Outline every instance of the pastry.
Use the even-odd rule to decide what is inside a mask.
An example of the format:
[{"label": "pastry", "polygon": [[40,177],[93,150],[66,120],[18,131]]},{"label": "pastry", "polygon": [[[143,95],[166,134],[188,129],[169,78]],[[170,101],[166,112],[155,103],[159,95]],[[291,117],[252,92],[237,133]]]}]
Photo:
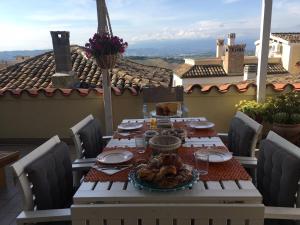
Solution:
[{"label": "pastry", "polygon": [[193,177],[191,170],[191,168],[184,166],[184,165],[180,157],[176,154],[161,154],[156,157],[152,158],[147,164],[140,165],[137,169],[137,176],[142,180],[156,185],[162,188],[171,188],[175,187],[180,184],[190,181]]}]

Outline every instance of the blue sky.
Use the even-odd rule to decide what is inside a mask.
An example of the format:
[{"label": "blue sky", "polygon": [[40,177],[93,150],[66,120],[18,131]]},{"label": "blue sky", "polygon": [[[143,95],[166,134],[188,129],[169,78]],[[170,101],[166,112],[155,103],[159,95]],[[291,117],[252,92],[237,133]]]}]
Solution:
[{"label": "blue sky", "polygon": [[[239,38],[255,38],[259,36],[259,32],[261,8],[261,0],[107,0],[108,9],[110,14],[114,34],[122,37],[131,44],[146,40],[191,39],[214,38],[224,37],[229,32],[236,32]],[[0,0],[0,50],[43,49],[52,47],[49,30],[67,30],[71,32],[71,43],[83,45],[96,30],[97,26],[96,4],[95,0]],[[300,0],[273,0],[272,31],[300,31]]]}]

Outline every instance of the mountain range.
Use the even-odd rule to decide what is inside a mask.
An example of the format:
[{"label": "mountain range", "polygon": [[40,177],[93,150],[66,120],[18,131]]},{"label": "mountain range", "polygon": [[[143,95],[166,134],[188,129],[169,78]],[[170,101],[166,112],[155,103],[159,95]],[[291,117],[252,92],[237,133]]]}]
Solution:
[{"label": "mountain range", "polygon": [[[216,43],[215,39],[198,39],[188,40],[183,39],[179,40],[172,40],[150,41],[142,41],[135,43],[130,44],[126,52],[125,56],[129,56],[154,57],[159,57],[163,58],[170,57],[174,58],[195,57],[210,57],[215,55],[215,48]],[[0,60],[14,60],[16,56],[35,56],[43,53],[50,50],[32,50],[4,51],[0,51]],[[255,39],[245,39],[241,40],[237,40],[238,43],[246,43],[246,54],[252,54],[255,48],[254,43]]]}]

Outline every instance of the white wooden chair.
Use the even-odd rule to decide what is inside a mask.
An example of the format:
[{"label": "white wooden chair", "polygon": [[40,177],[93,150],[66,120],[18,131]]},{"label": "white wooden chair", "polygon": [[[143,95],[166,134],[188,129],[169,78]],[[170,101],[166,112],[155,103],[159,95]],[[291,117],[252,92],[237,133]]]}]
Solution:
[{"label": "white wooden chair", "polygon": [[142,92],[143,96],[143,113],[150,114],[157,114],[154,112],[148,112],[148,104],[151,103],[157,103],[172,102],[176,102],[180,103],[180,108],[178,111],[178,117],[187,117],[188,111],[187,107],[184,104],[184,87],[182,86],[179,86],[175,87],[167,87],[169,88],[163,87],[153,87],[143,88]]},{"label": "white wooden chair", "polygon": [[[295,220],[299,220],[297,223],[300,224],[300,180],[299,181],[298,186],[298,190],[296,195],[296,199],[295,208],[287,207],[276,207],[266,206],[265,209],[265,218],[268,219],[278,219]],[[270,131],[266,139],[270,141],[283,149],[287,152],[296,157],[300,160],[300,148],[283,138],[274,132]],[[251,156],[250,159],[250,166],[253,167],[254,165],[253,161],[251,161]],[[244,164],[241,165],[247,165],[247,157],[245,157]]]},{"label": "white wooden chair", "polygon": [[35,210],[36,207],[34,199],[35,199],[32,189],[32,185],[27,175],[26,168],[41,157],[45,155],[55,146],[61,142],[58,136],[54,136],[46,142],[31,152],[12,165],[12,166],[16,180],[18,180],[20,184],[23,197],[23,211],[17,218],[17,224],[21,225],[25,224],[41,222],[67,221],[71,220],[70,212],[69,208],[62,209],[40,210]]},{"label": "white wooden chair", "polygon": [[[235,115],[234,117],[238,118],[244,122],[250,127],[252,128],[255,133],[255,134],[251,142],[250,152],[251,151],[250,157],[240,156],[236,156],[235,158],[240,161],[240,163],[244,165],[246,168],[250,168],[251,169],[255,168],[257,163],[257,159],[255,156],[256,147],[257,143],[261,137],[262,130],[263,126],[242,112],[238,111]],[[224,141],[222,142],[228,143],[228,133],[219,133],[218,136]]]},{"label": "white wooden chair", "polygon": [[263,127],[263,126],[248,116],[242,112],[238,111],[235,116],[238,118],[240,118],[242,120],[255,131],[255,135],[252,142],[251,149],[251,157],[255,157],[255,152],[257,143],[259,140],[260,139]]},{"label": "white wooden chair", "polygon": [[[76,160],[72,163],[75,164],[82,164],[82,163],[86,164],[87,168],[90,164],[90,163],[94,163],[96,159],[94,158],[85,158],[84,155],[84,151],[85,151],[83,147],[81,138],[80,137],[79,132],[89,123],[94,120],[94,119],[93,115],[88,115],[88,116],[70,128],[76,152]],[[111,139],[113,137],[109,136],[104,136],[102,137],[103,141],[107,141]]]},{"label": "white wooden chair", "polygon": [[72,225],[84,225],[88,224],[93,225],[162,225],[201,225],[225,225],[229,224],[234,225],[244,225],[248,224],[263,225],[264,219],[264,206],[260,204],[176,204],[101,204],[95,204],[93,205],[74,205],[71,207],[72,221]]}]

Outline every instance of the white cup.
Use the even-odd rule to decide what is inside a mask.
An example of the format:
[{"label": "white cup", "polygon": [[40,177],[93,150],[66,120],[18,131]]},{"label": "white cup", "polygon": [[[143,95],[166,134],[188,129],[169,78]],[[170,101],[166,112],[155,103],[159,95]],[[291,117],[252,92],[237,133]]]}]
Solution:
[{"label": "white cup", "polygon": [[194,153],[195,164],[195,168],[197,171],[199,175],[204,175],[208,174],[209,160],[209,155],[208,151],[203,150],[199,150]]},{"label": "white cup", "polygon": [[146,149],[146,145],[145,136],[143,135],[137,135],[134,137],[135,141],[136,148],[138,153],[145,153]]}]

